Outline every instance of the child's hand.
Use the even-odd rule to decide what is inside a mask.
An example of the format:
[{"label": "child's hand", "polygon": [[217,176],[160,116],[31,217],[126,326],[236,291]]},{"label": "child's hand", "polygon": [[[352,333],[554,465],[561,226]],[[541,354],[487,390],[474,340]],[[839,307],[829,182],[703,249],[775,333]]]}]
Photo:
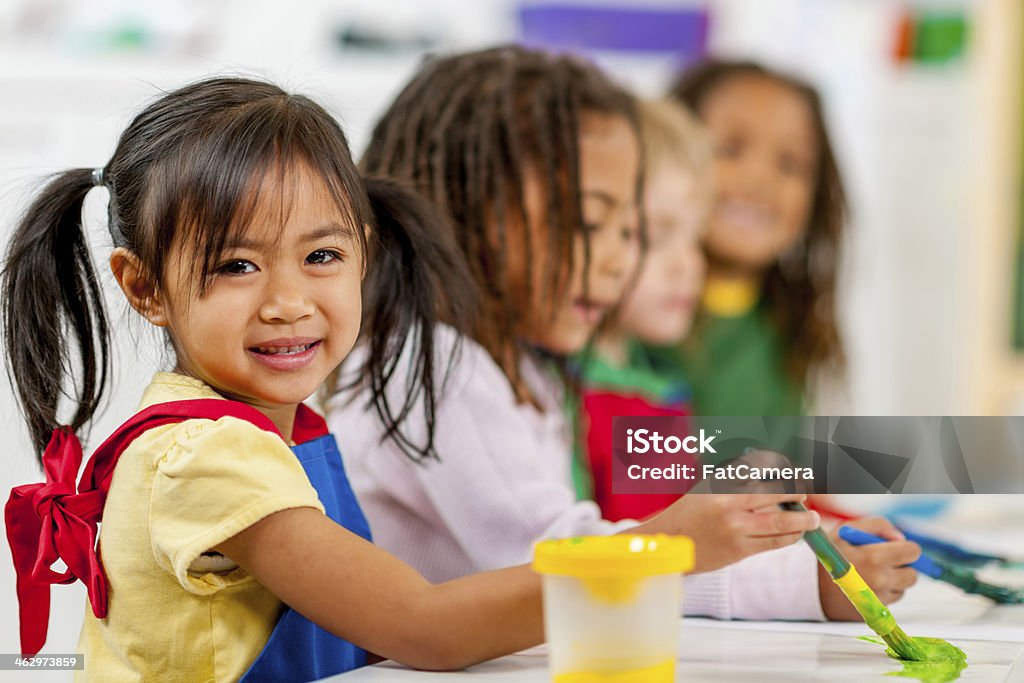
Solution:
[{"label": "child's hand", "polygon": [[660,514],[631,531],[642,533],[657,533],[682,534],[692,538],[695,545],[696,563],[693,572],[698,573],[715,570],[761,552],[786,546],[799,540],[804,532],[815,528],[820,524],[818,514],[810,511],[798,512],[781,510],[778,503],[804,500],[804,494],[691,494],[681,498]]},{"label": "child's hand", "polygon": [[[849,561],[855,566],[862,577],[884,603],[888,604],[899,600],[907,588],[914,584],[917,578],[915,569],[904,566],[917,560],[921,554],[921,548],[915,543],[905,540],[902,534],[886,519],[877,517],[848,522],[849,525],[885,539],[889,542],[860,546],[853,546],[838,538],[838,526],[828,534]],[[824,568],[819,565],[819,583],[821,604],[826,617],[831,620],[855,621],[861,619],[857,611],[832,580]]]}]

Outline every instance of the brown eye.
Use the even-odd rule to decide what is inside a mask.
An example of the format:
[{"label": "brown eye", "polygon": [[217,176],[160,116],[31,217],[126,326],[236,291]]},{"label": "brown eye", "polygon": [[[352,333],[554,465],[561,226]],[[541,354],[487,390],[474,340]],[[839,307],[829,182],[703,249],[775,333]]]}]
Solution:
[{"label": "brown eye", "polygon": [[793,155],[784,154],[779,157],[778,164],[779,170],[783,173],[789,175],[804,175],[808,173],[809,165],[803,160]]},{"label": "brown eye", "polygon": [[739,157],[743,150],[743,145],[741,141],[734,139],[727,139],[718,144],[714,150],[716,157],[722,158],[733,159]]},{"label": "brown eye", "polygon": [[219,274],[234,275],[243,275],[257,272],[258,268],[252,262],[244,260],[231,260],[215,268],[215,272]]},{"label": "brown eye", "polygon": [[341,253],[337,251],[328,249],[321,249],[313,252],[306,257],[305,261],[310,264],[319,265],[326,264],[335,261],[345,261]]}]

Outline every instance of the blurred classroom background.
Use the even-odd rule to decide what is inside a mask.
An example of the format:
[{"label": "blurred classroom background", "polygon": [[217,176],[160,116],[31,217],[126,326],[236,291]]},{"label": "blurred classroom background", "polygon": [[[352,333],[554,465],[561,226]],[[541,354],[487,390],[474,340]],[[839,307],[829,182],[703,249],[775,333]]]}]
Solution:
[{"label": "blurred classroom background", "polygon": [[[846,385],[824,400],[818,411],[827,414],[904,415],[1021,414],[1024,410],[1024,304],[1018,270],[1024,189],[1021,179],[1024,3],[1017,0],[500,0],[303,0],[6,0],[0,7],[0,239],[4,242],[41,175],[66,167],[102,165],[110,157],[117,135],[141,104],[161,91],[216,72],[264,76],[321,100],[340,117],[358,156],[375,119],[412,74],[424,52],[464,50],[511,41],[586,52],[642,95],[659,94],[681,67],[707,54],[753,58],[804,77],[821,89],[852,211],[841,271],[841,318],[850,361]],[[165,361],[158,338],[133,321],[121,296],[109,298],[118,329],[114,399],[94,428],[91,446],[129,414],[153,370]],[[1,489],[39,478],[6,376],[0,386],[0,426],[7,435]],[[48,652],[74,652],[84,602],[79,588],[56,591]],[[105,197],[93,192],[86,209],[98,254],[111,245],[104,226]],[[4,608],[0,628],[0,652],[16,647],[16,611]],[[0,558],[1,604],[13,607],[13,578],[4,543]]]}]

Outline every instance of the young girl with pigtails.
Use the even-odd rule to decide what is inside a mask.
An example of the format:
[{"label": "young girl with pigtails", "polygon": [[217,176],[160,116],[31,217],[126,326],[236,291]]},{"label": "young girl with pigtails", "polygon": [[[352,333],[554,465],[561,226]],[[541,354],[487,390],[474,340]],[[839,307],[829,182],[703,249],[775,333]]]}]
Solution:
[{"label": "young girl with pigtails", "polygon": [[[16,487],[6,507],[6,527],[16,567],[23,653],[34,656],[46,642],[50,583],[85,582],[89,600],[79,646],[88,680],[235,681],[307,681],[358,667],[367,661],[367,651],[425,669],[458,668],[535,644],[542,639],[539,581],[526,566],[432,586],[413,569],[370,542],[370,532],[323,419],[304,404],[363,334],[368,350],[366,369],[383,388],[395,359],[391,339],[406,338],[424,373],[404,388],[432,399],[435,389],[431,330],[439,318],[460,328],[474,305],[474,289],[443,223],[424,201],[393,182],[360,178],[339,125],[317,103],[264,82],[224,77],[200,82],[169,92],[135,116],[102,169],[75,169],[55,175],[34,199],[13,235],[2,276],[5,350],[20,403],[47,482]],[[165,333],[175,358],[173,369],[155,374],[134,414],[95,451],[76,484],[83,451],[75,433],[86,427],[109,389],[110,329],[82,223],[82,201],[96,185],[109,190],[110,269],[130,306]],[[394,282],[404,282],[400,297],[389,296]]]}]

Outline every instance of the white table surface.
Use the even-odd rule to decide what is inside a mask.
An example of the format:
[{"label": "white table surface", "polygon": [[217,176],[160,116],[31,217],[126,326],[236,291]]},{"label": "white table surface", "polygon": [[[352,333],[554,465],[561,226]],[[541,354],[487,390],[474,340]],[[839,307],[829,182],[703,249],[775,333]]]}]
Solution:
[{"label": "white table surface", "polygon": [[[711,681],[715,683],[821,681],[831,683],[914,680],[885,676],[902,670],[900,663],[885,656],[881,647],[856,638],[874,634],[862,623],[836,622],[744,622],[686,618],[682,621],[676,681]],[[945,638],[965,651],[968,664],[958,680],[1024,683],[1024,605],[999,606],[982,597],[967,595],[951,586],[922,576],[905,597],[891,608],[900,625],[909,635]],[[1018,497],[965,497],[935,529],[979,552],[1007,553],[1019,559],[1024,558],[1024,530],[1018,508],[1012,514],[1005,508],[1011,504],[1023,507]],[[545,646],[455,672],[435,673],[414,671],[389,661],[328,679],[340,683],[437,683],[441,681],[496,683],[539,683],[549,681]],[[1006,574],[986,568],[982,578],[1018,586],[1024,577],[1019,570]]]},{"label": "white table surface", "polygon": [[[886,674],[901,671],[901,665],[883,654],[882,647],[847,636],[811,633],[777,632],[731,628],[712,628],[684,622],[680,636],[680,646],[676,677],[677,681],[712,681],[719,683],[758,681],[772,682],[815,681],[843,682],[892,681]],[[539,683],[548,681],[547,657],[539,650],[513,655],[479,665],[462,672],[433,673],[413,671],[392,662],[386,662],[328,679],[340,683],[358,682],[379,683],[418,683],[446,681],[492,683]],[[954,640],[968,655],[968,667],[961,673],[961,681],[1024,681],[1024,643]]]},{"label": "white table surface", "polygon": [[[894,681],[885,675],[902,670],[900,664],[884,655],[881,647],[855,637],[872,634],[863,623],[753,622],[727,622],[686,618],[682,622],[676,680],[683,681],[712,681],[719,683],[758,681],[821,681],[838,682]],[[984,598],[968,596],[946,585],[923,578],[893,610],[901,626],[912,635],[946,638],[966,652],[969,666],[961,673],[960,681],[1024,682],[1024,606],[995,606]],[[340,683],[436,683],[442,681],[494,683],[539,683],[548,681],[546,650],[544,646],[456,672],[435,673],[414,671],[389,661],[328,679]]]}]

